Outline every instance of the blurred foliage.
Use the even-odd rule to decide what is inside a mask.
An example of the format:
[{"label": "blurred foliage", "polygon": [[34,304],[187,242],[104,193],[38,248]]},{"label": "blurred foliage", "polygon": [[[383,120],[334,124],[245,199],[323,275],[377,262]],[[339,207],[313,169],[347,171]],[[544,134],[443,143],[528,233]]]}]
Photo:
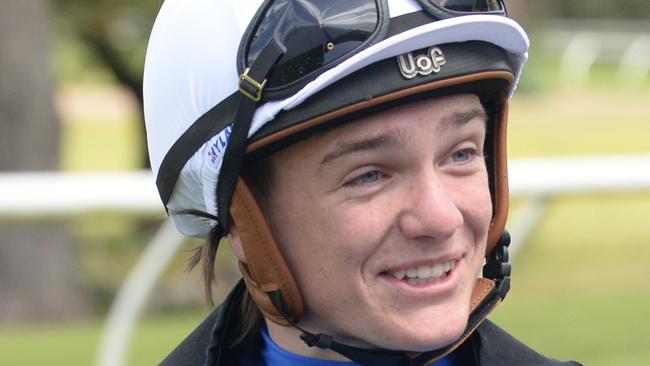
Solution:
[{"label": "blurred foliage", "polygon": [[[138,165],[142,167],[149,167],[144,131],[143,112],[142,76],[147,40],[156,14],[162,2],[156,1],[126,0],[100,0],[91,2],[79,0],[54,0],[58,29],[59,29],[56,49],[63,58],[60,62],[55,62],[58,71],[63,72],[63,77],[69,80],[77,80],[81,77],[87,76],[88,72],[103,76],[107,75],[124,88],[130,91],[137,102],[140,119],[140,142]],[[79,62],[74,60],[84,60]]]},{"label": "blurred foliage", "polygon": [[123,0],[99,0],[90,2],[81,0],[54,0],[59,36],[64,42],[73,42],[82,47],[81,53],[92,58],[91,66],[108,68],[118,82],[129,86],[134,82],[141,81],[147,40],[155,17],[162,3],[161,1]]},{"label": "blurred foliage", "polygon": [[[553,16],[576,18],[619,18],[647,20],[650,15],[650,3],[646,0],[629,0],[607,1],[579,0],[552,0],[552,4],[558,12]],[[538,3],[546,4],[546,1]]]},{"label": "blurred foliage", "polygon": [[525,25],[527,29],[538,24],[543,24],[546,19],[551,18],[601,19],[626,19],[647,20],[650,16],[650,3],[646,0],[592,1],[594,0],[549,0],[543,1],[521,0],[506,0],[506,6],[515,10],[515,17]]}]

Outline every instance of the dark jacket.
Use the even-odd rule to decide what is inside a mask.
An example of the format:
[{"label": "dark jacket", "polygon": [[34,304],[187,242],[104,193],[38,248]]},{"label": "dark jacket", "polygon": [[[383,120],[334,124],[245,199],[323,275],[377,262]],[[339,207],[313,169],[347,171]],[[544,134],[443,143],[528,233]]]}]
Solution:
[{"label": "dark jacket", "polygon": [[[233,327],[236,307],[245,289],[241,280],[220,307],[214,311],[170,354],[162,361],[161,366],[210,366],[235,365],[238,351],[233,352],[224,348],[224,343]],[[460,363],[464,366],[544,366],[581,365],[576,362],[562,362],[547,358],[531,349],[508,334],[489,320],[485,320],[456,352]]]}]

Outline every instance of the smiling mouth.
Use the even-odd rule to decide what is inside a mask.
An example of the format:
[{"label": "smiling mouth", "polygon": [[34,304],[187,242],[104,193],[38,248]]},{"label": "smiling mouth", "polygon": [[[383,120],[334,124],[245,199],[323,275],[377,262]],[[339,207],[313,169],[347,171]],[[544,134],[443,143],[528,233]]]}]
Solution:
[{"label": "smiling mouth", "polygon": [[398,280],[408,283],[410,285],[416,285],[433,283],[445,279],[454,268],[457,265],[455,260],[448,261],[432,265],[423,265],[400,270],[387,272],[387,274]]}]

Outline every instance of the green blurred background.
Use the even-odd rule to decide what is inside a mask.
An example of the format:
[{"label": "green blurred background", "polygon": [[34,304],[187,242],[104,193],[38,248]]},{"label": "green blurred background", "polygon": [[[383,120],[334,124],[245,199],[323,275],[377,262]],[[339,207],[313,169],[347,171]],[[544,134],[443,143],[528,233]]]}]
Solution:
[{"label": "green blurred background", "polygon": [[[539,351],[559,359],[576,359],[587,365],[647,365],[650,359],[650,224],[650,190],[621,193],[560,195],[551,198],[547,211],[513,261],[513,290],[490,318]],[[61,0],[39,1],[7,0],[0,21],[0,70],[0,81],[12,76],[28,78],[36,76],[48,82],[39,87],[53,107],[50,118],[31,118],[37,129],[53,129],[44,137],[55,144],[33,155],[55,158],[46,165],[16,158],[8,163],[0,159],[0,171],[57,169],[62,171],[135,170],[145,167],[140,86],[146,40],[160,2],[136,0],[102,1]],[[626,79],[634,70],[621,69],[621,59],[634,41],[650,37],[650,3],[644,1],[595,2],[572,0],[539,1],[511,1],[510,13],[524,24],[531,34],[530,60],[516,96],[512,99],[509,132],[509,154],[513,157],[650,153],[650,75]],[[137,217],[121,212],[101,212],[62,219],[0,217],[0,365],[90,365],[94,362],[105,315],[113,296],[165,217]],[[198,241],[188,239],[160,280],[143,316],[138,320],[128,359],[131,366],[156,364],[197,325],[210,310],[202,296],[202,284],[199,271],[186,272],[185,261]],[[62,231],[61,249],[67,256],[52,273],[70,272],[62,277],[41,274],[31,283],[11,274],[6,263],[24,260],[27,267],[54,261],[36,238],[14,232],[34,232],[33,227]],[[583,75],[567,66],[567,49],[578,34],[597,40],[599,55]],[[46,56],[42,62],[20,76],[7,63],[11,52],[31,47]],[[237,278],[228,248],[223,245],[219,257],[217,301]],[[0,126],[6,147],[26,134],[16,126],[11,103],[0,103]],[[69,278],[74,287],[66,301],[47,301],[58,278]],[[21,85],[4,83],[2,90],[20,94]],[[650,58],[650,51],[637,57],[641,65]],[[515,214],[521,202],[515,199],[510,213]],[[8,306],[8,297],[26,302]],[[58,237],[46,234],[45,246]],[[15,146],[9,151],[0,150],[0,157],[16,151]],[[578,56],[588,52],[578,47]],[[23,254],[11,252],[22,247]],[[10,46],[14,39],[20,46]]]}]

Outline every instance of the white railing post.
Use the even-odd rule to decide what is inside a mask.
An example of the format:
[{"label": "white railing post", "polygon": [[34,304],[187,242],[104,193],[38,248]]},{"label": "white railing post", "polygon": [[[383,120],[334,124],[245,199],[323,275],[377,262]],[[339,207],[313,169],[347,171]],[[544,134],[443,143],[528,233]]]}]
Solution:
[{"label": "white railing post", "polygon": [[508,249],[510,260],[512,261],[526,242],[527,242],[533,231],[545,213],[549,197],[543,194],[538,194],[526,199],[513,213],[508,219],[507,228],[511,235],[511,242]]},{"label": "white railing post", "polygon": [[572,38],[566,47],[561,59],[560,74],[561,81],[569,81],[571,85],[578,85],[583,86],[587,84],[590,70],[598,55],[600,48],[600,43],[594,34],[587,32],[581,32]]},{"label": "white railing post", "polygon": [[182,244],[184,237],[177,232],[170,220],[166,220],[160,228],[119,290],[113,301],[106,319],[99,346],[96,362],[96,366],[122,366],[126,364],[128,349],[136,321],[157,281]]},{"label": "white railing post", "polygon": [[635,39],[626,50],[621,58],[618,70],[618,80],[624,85],[635,87],[639,87],[643,86],[647,77],[650,72],[650,35],[642,35]]}]

